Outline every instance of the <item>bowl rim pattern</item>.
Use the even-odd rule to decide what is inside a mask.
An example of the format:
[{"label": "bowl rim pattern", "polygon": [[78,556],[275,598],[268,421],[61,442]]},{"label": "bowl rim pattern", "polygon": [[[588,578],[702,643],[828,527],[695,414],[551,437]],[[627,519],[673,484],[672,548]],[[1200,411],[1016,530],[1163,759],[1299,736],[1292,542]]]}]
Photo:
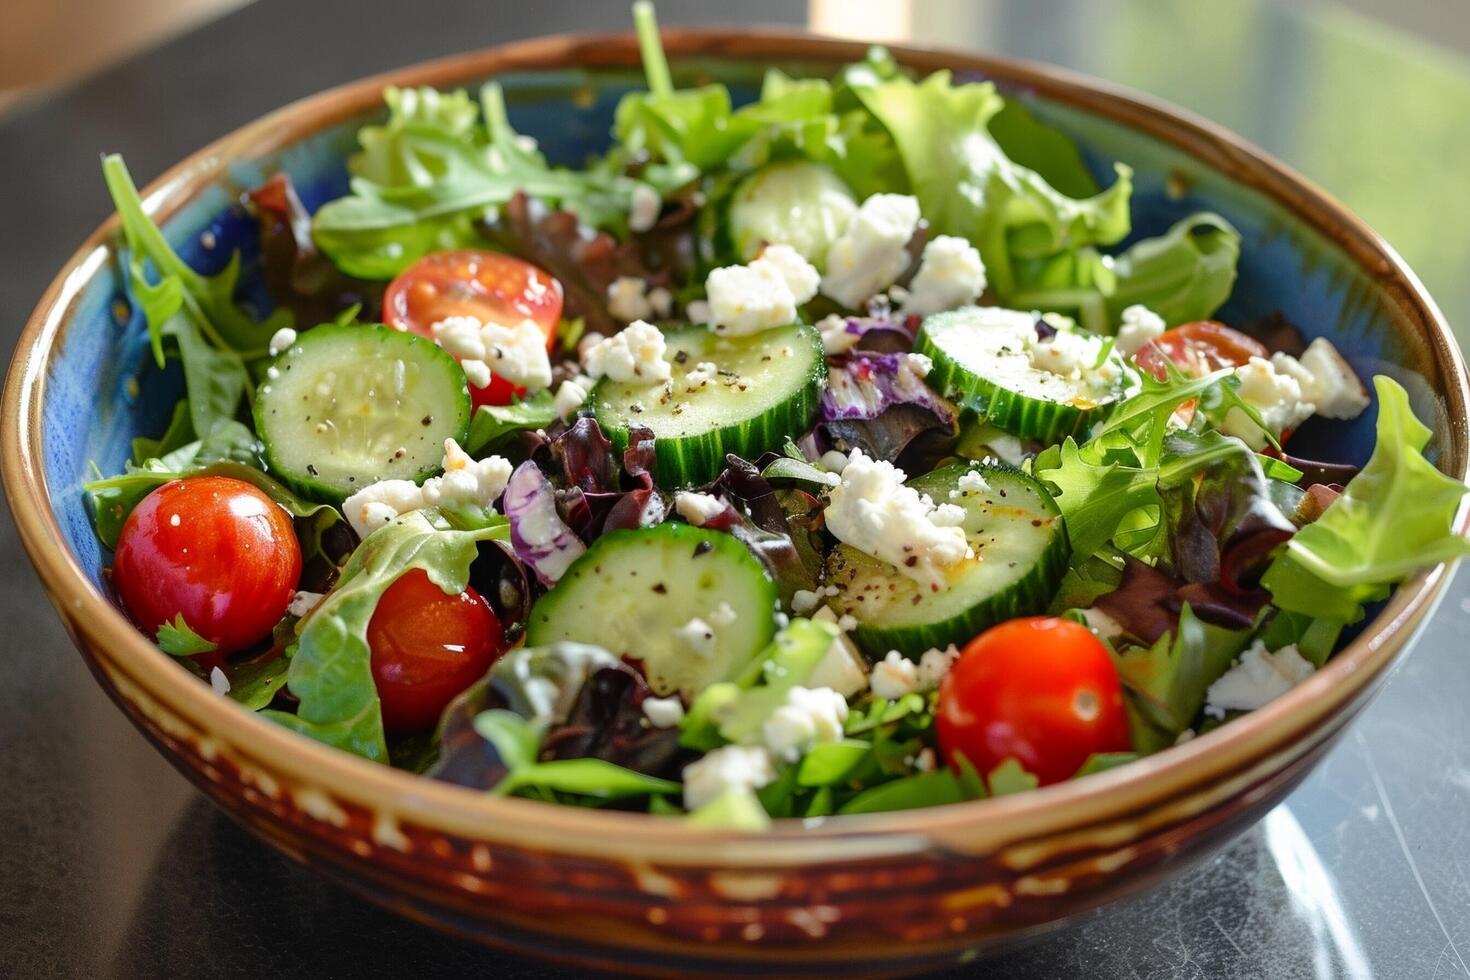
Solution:
[{"label": "bowl rim pattern", "polygon": [[[113,259],[118,223],[114,214],[93,232],[48,287],[20,336],[0,400],[0,470],[21,540],[68,629],[132,689],[269,771],[417,824],[471,837],[568,853],[605,854],[612,839],[621,855],[673,864],[804,865],[843,854],[873,856],[941,842],[971,854],[1137,815],[1155,805],[1296,755],[1378,680],[1440,598],[1450,575],[1439,565],[1404,583],[1362,633],[1311,679],[1260,710],[1180,746],[1103,774],[1018,795],[928,809],[831,820],[815,828],[784,820],[759,833],[700,828],[629,813],[591,811],[486,795],[375,764],[297,735],[221,698],[155,648],[95,586],[66,547],[51,507],[42,458],[42,408],[50,359],[87,283]],[[1383,290],[1391,314],[1411,325],[1442,380],[1448,427],[1441,466],[1459,479],[1470,475],[1470,379],[1453,333],[1418,279],[1387,243],[1328,194],[1238,136],[1159,100],[1066,70],[1014,59],[892,44],[899,63],[927,72],[941,68],[969,71],[1107,119],[1156,139],[1268,198],[1338,247]],[[638,48],[631,34],[566,34],[521,41],[443,58],[349,82],[278,109],[194,152],[148,185],[143,194],[146,211],[162,224],[240,159],[266,158],[316,131],[376,109],[385,84],[449,86],[515,70],[636,68]],[[776,30],[666,29],[663,40],[670,58],[840,62],[860,59],[868,44]],[[1470,527],[1470,509],[1462,508],[1455,522],[1459,533]]]}]

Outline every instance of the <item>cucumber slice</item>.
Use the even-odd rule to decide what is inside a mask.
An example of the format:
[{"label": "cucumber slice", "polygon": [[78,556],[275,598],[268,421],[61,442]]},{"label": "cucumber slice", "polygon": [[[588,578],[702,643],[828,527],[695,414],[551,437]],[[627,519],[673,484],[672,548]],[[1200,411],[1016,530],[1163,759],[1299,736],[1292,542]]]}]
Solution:
[{"label": "cucumber slice", "polygon": [[272,364],[268,380],[259,387],[254,405],[254,418],[271,472],[305,496],[336,503],[378,480],[405,479],[420,482],[440,469],[446,439],[466,440],[471,405],[463,370],[449,354],[427,339],[382,325],[326,325],[306,331]]},{"label": "cucumber slice", "polygon": [[858,205],[850,189],[828,165],[801,160],[793,160],[769,164],[744,179],[736,191],[730,205],[729,230],[737,254],[746,262],[753,260],[765,244],[788,244],[819,269],[824,266],[827,252],[831,245],[845,230]]},{"label": "cucumber slice", "polygon": [[[662,488],[705,484],[725,469],[727,453],[752,460],[807,429],[815,416],[826,374],[825,354],[819,333],[811,326],[796,324],[745,337],[725,338],[701,327],[689,327],[666,334],[666,356],[672,371],[671,381],[659,385],[631,384],[602,379],[589,396],[597,422],[619,451],[627,448],[630,427],[644,426],[655,434],[656,480]],[[720,373],[711,380],[701,382],[701,364],[714,364]]]},{"label": "cucumber slice", "polygon": [[1137,377],[1117,351],[1109,351],[1104,362],[1110,364],[1115,381],[1095,383],[1092,371],[1084,371],[1081,378],[1066,377],[1033,366],[1027,344],[1035,340],[1038,314],[990,307],[969,307],[933,315],[923,321],[914,348],[932,359],[934,369],[926,376],[927,383],[955,402],[982,414],[990,424],[1022,438],[1054,444],[1078,432],[1127,394]]},{"label": "cucumber slice", "polygon": [[738,676],[774,636],[777,589],[763,567],[739,541],[727,534],[671,523],[644,529],[614,531],[601,536],[570,566],[556,586],[536,603],[530,614],[526,644],[534,646],[565,640],[598,645],[617,655],[641,661],[651,688],[662,697],[677,692],[692,698],[709,685]]},{"label": "cucumber slice", "polygon": [[[827,557],[825,582],[841,591],[830,602],[835,612],[858,620],[853,639],[870,655],[880,657],[892,649],[915,659],[928,649],[966,643],[985,628],[1007,619],[1045,611],[1067,568],[1070,552],[1060,512],[1048,492],[1033,478],[1004,464],[951,465],[912,480],[908,484],[940,503],[955,503],[966,509],[964,528],[977,557],[952,571],[947,589],[932,593],[885,563],[842,543]],[[972,470],[979,472],[990,490],[961,490],[959,480]]]}]

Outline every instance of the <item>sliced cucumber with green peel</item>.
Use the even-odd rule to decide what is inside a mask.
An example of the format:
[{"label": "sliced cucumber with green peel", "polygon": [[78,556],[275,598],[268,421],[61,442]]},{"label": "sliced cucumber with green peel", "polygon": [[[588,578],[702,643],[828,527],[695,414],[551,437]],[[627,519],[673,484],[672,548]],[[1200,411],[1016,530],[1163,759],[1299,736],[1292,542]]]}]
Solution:
[{"label": "sliced cucumber with green peel", "polygon": [[451,356],[426,338],[377,325],[323,325],[302,333],[272,364],[267,379],[258,389],[254,405],[255,422],[272,473],[306,496],[337,503],[369,484],[385,479],[405,479],[420,482],[439,470],[447,437],[463,442],[467,436],[471,405],[464,372]]},{"label": "sliced cucumber with green peel", "polygon": [[566,640],[597,645],[617,655],[641,661],[651,688],[662,697],[678,691],[691,698],[711,684],[739,675],[775,635],[776,587],[760,562],[733,536],[672,522],[645,529],[619,530],[602,535],[567,570],[554,588],[538,601],[530,612],[526,643],[533,646]]},{"label": "sliced cucumber with green peel", "polygon": [[[721,337],[702,327],[689,327],[666,334],[666,359],[671,364],[672,380],[661,384],[631,384],[602,379],[588,397],[598,423],[620,452],[627,447],[630,428],[641,425],[654,432],[657,482],[663,488],[703,484],[715,478],[726,467],[726,455],[732,453],[751,460],[809,429],[817,410],[826,374],[825,354],[819,333],[813,327],[799,324],[736,338]],[[704,366],[712,364],[718,371],[712,377]]]},{"label": "sliced cucumber with green peel", "polygon": [[[1033,478],[1004,464],[947,466],[909,481],[908,485],[931,497],[936,504],[953,503],[967,511],[963,526],[976,557],[951,570],[946,588],[933,593],[887,563],[840,543],[827,558],[825,583],[840,590],[830,603],[836,613],[856,618],[855,641],[871,656],[880,657],[892,649],[915,659],[928,649],[966,642],[991,625],[1014,617],[1041,613],[1047,608],[1066,570],[1070,553],[1060,511],[1048,492]],[[961,478],[973,470],[982,477],[989,489],[961,489]]]},{"label": "sliced cucumber with green peel", "polygon": [[1028,348],[1036,339],[1037,314],[991,307],[969,307],[932,315],[923,321],[914,348],[931,359],[934,367],[926,378],[928,384],[956,403],[980,413],[991,424],[1021,438],[1054,444],[1078,432],[1127,394],[1137,377],[1118,352],[1109,349],[1102,359],[1113,379],[1102,382],[1093,368],[1083,370],[1080,377],[1063,376],[1033,365]]}]

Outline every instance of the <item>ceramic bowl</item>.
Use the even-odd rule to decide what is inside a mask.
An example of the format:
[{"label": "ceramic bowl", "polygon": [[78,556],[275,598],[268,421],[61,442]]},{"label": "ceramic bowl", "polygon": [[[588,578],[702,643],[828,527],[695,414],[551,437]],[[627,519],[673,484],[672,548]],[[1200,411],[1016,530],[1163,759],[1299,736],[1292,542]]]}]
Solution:
[{"label": "ceramic bowl", "polygon": [[[447,930],[533,954],[646,971],[751,970],[798,974],[905,972],[973,958],[1174,875],[1248,826],[1295,787],[1377,689],[1442,590],[1447,572],[1439,567],[1408,581],[1328,666],[1287,696],[1214,732],[1135,764],[1083,780],[1001,799],[744,834],[690,827],[678,822],[489,797],[367,762],[294,735],[220,698],[136,633],[107,595],[100,552],[78,489],[93,460],[107,473],[123,464],[131,436],[159,432],[178,392],[175,376],[135,378],[147,369],[140,317],[128,306],[116,258],[117,224],[109,220],[84,244],[47,290],[20,340],[0,408],[5,486],[25,545],[64,622],[100,684],[149,739],[206,794],[270,844],[375,902]],[[1433,455],[1442,469],[1463,478],[1469,457],[1466,369],[1442,317],[1413,274],[1375,234],[1328,196],[1241,140],[1209,124],[1131,93],[1038,65],[933,51],[896,50],[899,60],[924,72],[943,67],[988,78],[1077,139],[1100,174],[1117,158],[1136,168],[1136,228],[1149,234],[1200,205],[1220,210],[1244,233],[1241,276],[1225,318],[1247,318],[1279,311],[1309,334],[1330,336],[1363,375],[1386,371],[1408,387],[1417,413],[1434,427]],[[279,167],[289,171],[310,207],[342,192],[355,128],[379,112],[383,84],[473,87],[492,75],[505,83],[516,127],[537,137],[553,159],[574,162],[604,145],[617,96],[641,82],[631,36],[547,38],[450,58],[338,88],[270,114],[186,159],[146,189],[146,206],[192,263],[215,268],[238,246],[251,267],[251,225],[235,204],[238,192]],[[863,54],[862,44],[745,31],[671,31],[665,39],[677,74],[688,80],[716,78],[751,97],[767,64],[823,75]],[[1371,446],[1371,412],[1322,449],[1360,460]]]}]

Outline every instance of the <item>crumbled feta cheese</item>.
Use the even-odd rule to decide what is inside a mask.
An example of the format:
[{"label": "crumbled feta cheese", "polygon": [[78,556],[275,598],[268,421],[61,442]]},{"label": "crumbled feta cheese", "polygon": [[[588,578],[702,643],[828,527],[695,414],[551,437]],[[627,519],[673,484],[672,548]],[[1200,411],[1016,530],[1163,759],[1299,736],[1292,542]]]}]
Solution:
[{"label": "crumbled feta cheese", "polygon": [[694,300],[686,304],[686,314],[689,321],[694,324],[711,325],[713,321],[713,312],[709,303],[705,300]]},{"label": "crumbled feta cheese", "polygon": [[805,615],[815,610],[820,600],[819,595],[813,591],[798,588],[793,594],[791,602],[792,610],[799,615]]},{"label": "crumbled feta cheese", "polygon": [[973,556],[963,529],[956,525],[964,519],[964,510],[949,504],[936,508],[932,500],[904,484],[905,474],[886,461],[870,459],[859,450],[854,449],[837,485],[832,490],[825,516],[828,529],[840,540],[865,553],[894,565],[899,572],[938,592],[945,580],[943,570]]},{"label": "crumbled feta cheese", "polygon": [[1116,348],[1126,357],[1131,357],[1150,342],[1164,333],[1166,328],[1165,321],[1157,314],[1142,304],[1133,304],[1122,311],[1120,324],[1116,337]]},{"label": "crumbled feta cheese", "polygon": [[725,504],[719,497],[692,491],[680,491],[674,495],[675,512],[692,526],[701,527],[718,517],[725,509]]},{"label": "crumbled feta cheese", "polygon": [[210,680],[211,686],[216,694],[223,696],[227,695],[231,689],[231,684],[223,670],[218,666],[214,666],[210,673]]},{"label": "crumbled feta cheese", "polygon": [[1330,341],[1324,338],[1317,338],[1308,345],[1299,362],[1312,381],[1303,385],[1303,395],[1315,405],[1317,414],[1330,419],[1354,419],[1368,407],[1370,399],[1356,373]]},{"label": "crumbled feta cheese", "polygon": [[753,264],[764,263],[774,266],[787,284],[796,305],[801,305],[810,301],[817,293],[821,277],[819,272],[793,247],[783,244],[771,244],[764,247]]},{"label": "crumbled feta cheese", "polygon": [[268,355],[274,357],[291,347],[297,341],[298,333],[290,327],[282,327],[273,334],[268,343]]},{"label": "crumbled feta cheese", "polygon": [[476,388],[485,388],[490,384],[492,373],[488,365],[483,361],[476,359],[465,359],[459,362],[470,385]]},{"label": "crumbled feta cheese", "polygon": [[686,624],[673,630],[674,636],[700,657],[707,659],[713,656],[715,648],[715,629],[703,619],[696,617],[690,619]]},{"label": "crumbled feta cheese", "polygon": [[757,260],[749,265],[717,268],[711,271],[705,283],[714,331],[726,335],[746,335],[789,324],[796,320],[795,298],[780,268],[774,264]]},{"label": "crumbled feta cheese", "polygon": [[1092,607],[1077,610],[1086,621],[1087,626],[1104,639],[1112,639],[1123,635],[1127,630],[1115,619],[1103,610]]},{"label": "crumbled feta cheese", "polygon": [[558,388],[553,400],[553,408],[559,418],[565,420],[576,414],[587,399],[591,383],[590,379],[576,378],[563,381]]},{"label": "crumbled feta cheese", "polygon": [[853,631],[857,628],[858,622],[855,617],[849,614],[844,614],[836,619],[836,624],[837,628],[844,633]]},{"label": "crumbled feta cheese", "polygon": [[495,373],[531,393],[548,387],[551,382],[551,368],[548,355],[546,335],[534,321],[526,318],[514,326],[487,322],[482,329],[487,363]]},{"label": "crumbled feta cheese", "polygon": [[719,628],[733,624],[737,618],[736,612],[728,603],[722,601],[707,617],[709,623],[715,628]]},{"label": "crumbled feta cheese", "polygon": [[938,687],[943,678],[948,672],[954,661],[958,659],[960,652],[953,643],[942,650],[932,648],[924,652],[919,659],[916,689],[921,692],[932,690]]},{"label": "crumbled feta cheese", "polygon": [[278,368],[273,365],[267,366],[266,374],[267,378],[272,381],[279,380],[282,373],[279,368]]},{"label": "crumbled feta cheese", "polygon": [[788,691],[786,701],[772,712],[762,725],[762,736],[767,749],[776,757],[794,762],[815,745],[840,741],[844,736],[844,724],[848,715],[848,706],[845,698],[834,689],[795,686]]},{"label": "crumbled feta cheese", "polygon": [[673,728],[679,724],[685,713],[683,705],[677,695],[664,698],[646,697],[641,706],[643,713],[652,727],[659,729]]},{"label": "crumbled feta cheese", "polygon": [[948,496],[951,500],[964,498],[971,494],[982,494],[991,492],[991,487],[978,470],[972,469],[961,476],[957,482],[956,489],[950,491]]},{"label": "crumbled feta cheese", "polygon": [[905,358],[905,366],[916,375],[921,378],[933,371],[933,362],[931,358],[921,353],[908,353]]},{"label": "crumbled feta cheese", "polygon": [[1074,330],[1059,330],[1051,337],[1044,339],[1036,339],[1028,344],[1028,354],[1033,367],[1062,377],[1077,378],[1090,370],[1098,362],[1103,342],[1097,336]]},{"label": "crumbled feta cheese", "polygon": [[922,773],[932,772],[937,766],[937,760],[933,749],[926,747],[915,756],[912,764],[915,771]]},{"label": "crumbled feta cheese", "polygon": [[819,465],[834,474],[840,475],[848,463],[847,455],[837,450],[830,450],[823,453],[818,460]]},{"label": "crumbled feta cheese", "polygon": [[[1315,406],[1304,397],[1300,382],[1292,373],[1278,372],[1272,362],[1260,357],[1252,357],[1248,363],[1237,368],[1235,372],[1240,381],[1239,395],[1243,401],[1257,410],[1264,424],[1274,435],[1279,436],[1284,430],[1296,427],[1314,414]],[[1265,446],[1266,438],[1257,425],[1237,406],[1230,409],[1221,428],[1224,433],[1240,438],[1253,449],[1259,450]]]},{"label": "crumbled feta cheese", "polygon": [[607,292],[608,311],[614,318],[625,323],[647,319],[654,314],[653,307],[647,296],[647,282],[639,278],[627,276],[620,276],[609,284]]},{"label": "crumbled feta cheese", "polygon": [[916,689],[918,682],[918,666],[897,651],[889,651],[885,658],[874,665],[870,679],[870,685],[874,695],[887,700],[897,700]]},{"label": "crumbled feta cheese", "polygon": [[919,204],[915,197],[895,194],[874,194],[864,201],[849,221],[845,230],[829,248],[826,258],[826,272],[821,281],[821,292],[849,309],[860,309],[868,299],[891,286],[908,267],[910,260],[907,246],[920,220]]},{"label": "crumbled feta cheese", "polygon": [[902,302],[902,312],[923,316],[971,304],[982,294],[986,284],[985,269],[978,250],[963,238],[941,235],[928,242],[924,249],[919,267]]},{"label": "crumbled feta cheese", "polygon": [[629,229],[637,234],[652,229],[659,218],[662,205],[660,197],[655,189],[648,184],[639,182],[634,188],[630,196]]},{"label": "crumbled feta cheese", "polygon": [[484,360],[485,350],[482,334],[483,323],[474,316],[456,315],[434,322],[430,328],[431,338],[443,349],[456,358],[467,359]]},{"label": "crumbled feta cheese", "polygon": [[444,474],[428,479],[421,487],[408,480],[385,480],[369,485],[346,499],[343,505],[344,515],[361,539],[374,531],[404,513],[441,504],[459,504],[489,508],[504,490],[512,471],[511,463],[499,455],[475,461],[451,438],[445,440]]},{"label": "crumbled feta cheese", "polygon": [[777,775],[770,755],[763,747],[730,745],[709,752],[682,770],[684,808],[692,811],[717,799],[728,791],[752,792],[774,781]]},{"label": "crumbled feta cheese", "polygon": [[860,334],[848,330],[848,318],[838,314],[830,314],[815,324],[820,333],[825,351],[829,356],[844,353],[855,347],[860,339]]},{"label": "crumbled feta cheese", "polygon": [[293,596],[288,606],[287,613],[298,618],[303,618],[311,612],[324,598],[324,594],[307,591],[296,591]]},{"label": "crumbled feta cheese", "polygon": [[673,294],[665,287],[656,287],[649,290],[646,297],[655,317],[662,319],[670,317],[673,306]]},{"label": "crumbled feta cheese", "polygon": [[693,369],[687,372],[684,378],[686,392],[692,393],[699,390],[716,381],[719,376],[719,369],[717,365],[711,362],[698,362]]},{"label": "crumbled feta cheese", "polygon": [[583,355],[585,369],[592,378],[607,377],[617,382],[654,384],[669,380],[672,376],[669,364],[665,359],[666,345],[664,337],[657,327],[645,321],[637,320],[621,331],[592,345]]},{"label": "crumbled feta cheese", "polygon": [[1236,664],[1208,688],[1205,714],[1222,719],[1229,710],[1250,711],[1261,707],[1295,687],[1313,674],[1316,668],[1301,656],[1295,645],[1287,645],[1274,652],[1267,651],[1263,642],[1258,640],[1243,653]]},{"label": "crumbled feta cheese", "polygon": [[[843,633],[839,633],[833,640],[827,651],[808,676],[807,684],[814,688],[831,688],[847,698],[856,694],[868,687],[868,669],[866,659],[850,638]],[[837,617],[830,607],[822,607],[811,616],[813,621],[836,624]]]}]

